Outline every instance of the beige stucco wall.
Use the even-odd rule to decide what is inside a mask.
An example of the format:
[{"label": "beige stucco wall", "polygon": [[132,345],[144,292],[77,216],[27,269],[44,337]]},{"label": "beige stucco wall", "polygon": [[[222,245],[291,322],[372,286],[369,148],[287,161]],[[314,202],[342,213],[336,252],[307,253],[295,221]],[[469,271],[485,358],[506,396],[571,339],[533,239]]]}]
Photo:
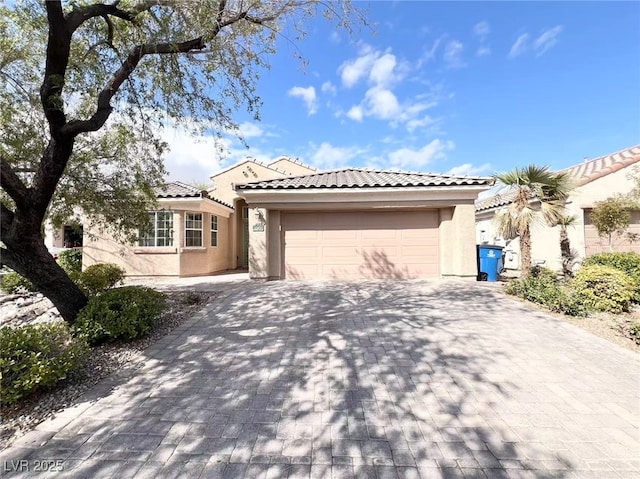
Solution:
[{"label": "beige stucco wall", "polygon": [[[577,188],[570,194],[566,207],[566,216],[576,216],[576,222],[567,229],[571,246],[578,254],[580,260],[586,256],[584,226],[584,208],[593,206],[596,202],[604,200],[618,193],[624,194],[630,192],[635,184],[630,175],[639,170],[637,166],[623,169],[600,178]],[[532,260],[554,270],[560,271],[562,267],[560,248],[560,228],[538,223],[531,228],[532,238]],[[519,241],[505,242],[497,233],[494,218],[495,211],[485,211],[476,214],[476,238],[479,244],[482,238],[481,230],[484,230],[487,243],[491,244],[506,245],[506,250],[512,250],[519,256]]]},{"label": "beige stucco wall", "polygon": [[285,177],[285,174],[251,160],[246,161],[226,170],[211,177],[215,185],[209,192],[211,196],[227,204],[232,205],[239,196],[234,189],[234,185],[239,184]]},{"label": "beige stucco wall", "polygon": [[[125,245],[115,240],[110,234],[85,228],[83,255],[83,267],[98,263],[114,263],[125,269],[127,276],[189,276],[209,274],[230,268],[229,218],[230,210],[207,200],[194,199],[189,201],[161,200],[159,209],[173,210],[173,247],[140,247],[136,245]],[[184,216],[186,212],[203,212],[203,248],[184,248]],[[210,222],[211,214],[218,216],[218,247],[210,247],[211,236]]]},{"label": "beige stucco wall", "polygon": [[440,209],[439,241],[440,245],[441,277],[452,276],[466,278],[476,278],[477,273],[475,237],[473,227],[475,220],[475,209],[473,202]]},{"label": "beige stucco wall", "polygon": [[55,228],[49,221],[46,221],[44,228],[44,241],[45,245],[48,249],[55,248],[62,248],[64,245],[64,227]]}]

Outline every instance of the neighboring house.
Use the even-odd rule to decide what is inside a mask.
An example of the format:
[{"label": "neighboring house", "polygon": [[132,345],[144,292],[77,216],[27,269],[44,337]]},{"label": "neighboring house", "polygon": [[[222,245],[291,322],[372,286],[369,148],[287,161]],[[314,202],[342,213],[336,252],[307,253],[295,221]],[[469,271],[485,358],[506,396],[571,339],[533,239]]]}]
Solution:
[{"label": "neighboring house", "polygon": [[477,276],[475,242],[473,233],[474,201],[478,194],[491,186],[492,178],[401,172],[349,168],[301,176],[253,182],[235,186],[237,193],[245,199],[251,211],[249,215],[250,277],[273,279],[425,278],[450,276],[472,278]]},{"label": "neighboring house", "polygon": [[[594,204],[617,194],[627,194],[635,187],[634,177],[640,176],[640,145],[584,162],[561,171],[568,173],[574,179],[575,188],[570,194],[566,204],[566,215],[576,217],[576,222],[567,229],[571,247],[577,252],[579,260],[598,252],[609,251],[608,240],[599,237],[596,228],[590,223],[589,214]],[[506,190],[498,194],[480,199],[476,201],[476,236],[479,244],[496,244],[505,246],[504,259],[505,269],[520,269],[520,252],[518,239],[507,241],[498,235],[494,219],[496,212],[512,202],[514,196]],[[560,228],[537,223],[532,228],[532,262],[560,271],[562,266],[560,248]],[[613,248],[617,251],[635,251],[640,253],[640,242],[630,242],[623,238],[614,241]],[[629,232],[640,234],[640,211],[633,211]]]},{"label": "neighboring house", "polygon": [[173,183],[158,193],[159,210],[151,213],[154,217],[154,231],[142,232],[138,246],[127,246],[90,231],[85,232],[83,266],[101,262],[111,262],[121,265],[129,275],[160,276],[182,276],[205,275],[225,270],[248,267],[251,278],[277,279],[370,278],[477,277],[474,234],[474,199],[492,185],[490,178],[354,169],[319,172],[296,161],[283,157],[268,165],[249,159],[212,175],[214,187],[206,193],[183,183]]}]

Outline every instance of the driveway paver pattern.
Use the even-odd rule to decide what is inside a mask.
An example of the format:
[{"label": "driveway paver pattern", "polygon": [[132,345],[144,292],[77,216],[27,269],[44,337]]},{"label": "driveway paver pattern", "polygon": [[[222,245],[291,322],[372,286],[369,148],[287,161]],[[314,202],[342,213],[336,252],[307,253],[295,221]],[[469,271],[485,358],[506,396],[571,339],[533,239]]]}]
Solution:
[{"label": "driveway paver pattern", "polygon": [[[640,477],[640,362],[637,355],[578,328],[501,295],[486,285],[453,281],[362,281],[358,282],[290,282],[252,283],[229,289],[194,318],[149,348],[139,364],[103,381],[82,402],[41,425],[1,454],[6,477],[141,478],[459,478],[601,478]],[[46,461],[61,472],[37,473],[33,467]]]}]

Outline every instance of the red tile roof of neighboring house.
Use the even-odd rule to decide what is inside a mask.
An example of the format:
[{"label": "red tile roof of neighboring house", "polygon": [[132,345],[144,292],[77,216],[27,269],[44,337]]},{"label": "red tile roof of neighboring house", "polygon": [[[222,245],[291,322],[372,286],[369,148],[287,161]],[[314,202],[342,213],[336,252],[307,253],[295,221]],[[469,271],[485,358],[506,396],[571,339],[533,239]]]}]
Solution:
[{"label": "red tile roof of neighboring house", "polygon": [[[572,178],[577,186],[581,186],[632,165],[636,163],[640,163],[640,144],[617,152],[590,160],[584,161],[581,163],[561,170],[558,172],[567,173]],[[501,193],[485,198],[476,200],[476,211],[481,211],[505,205],[512,202],[515,196],[515,192],[506,188]]]},{"label": "red tile roof of neighboring house", "polygon": [[414,173],[398,171],[390,171],[370,169],[346,168],[338,170],[329,171],[306,175],[276,179],[237,185],[235,189],[297,189],[320,188],[364,188],[387,187],[428,187],[475,186],[492,185],[493,179],[489,177],[459,176],[427,173]]},{"label": "red tile roof of neighboring house", "polygon": [[209,196],[206,190],[200,190],[199,188],[180,182],[169,182],[160,187],[156,188],[155,191],[157,198],[161,199],[184,198],[205,198],[225,206],[233,209],[232,206],[214,198]]},{"label": "red tile roof of neighboring house", "polygon": [[583,162],[574,166],[561,170],[561,172],[566,172],[575,180],[578,186],[581,186],[588,183],[638,162],[640,162],[640,144],[633,147]]}]

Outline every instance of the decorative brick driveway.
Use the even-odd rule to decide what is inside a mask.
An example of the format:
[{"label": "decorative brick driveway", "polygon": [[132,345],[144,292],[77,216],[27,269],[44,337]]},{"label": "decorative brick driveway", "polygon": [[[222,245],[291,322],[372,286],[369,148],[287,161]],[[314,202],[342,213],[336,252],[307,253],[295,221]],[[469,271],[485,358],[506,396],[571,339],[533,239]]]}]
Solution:
[{"label": "decorative brick driveway", "polygon": [[29,471],[21,475],[34,478],[34,465],[45,460],[62,461],[63,475],[70,477],[300,478],[577,477],[640,477],[640,363],[638,356],[580,329],[503,297],[484,284],[447,282],[370,282],[350,283],[252,283],[229,290],[207,310],[147,350],[143,365],[101,383],[86,402],[47,422],[2,455],[5,475],[22,459],[29,460]]}]

